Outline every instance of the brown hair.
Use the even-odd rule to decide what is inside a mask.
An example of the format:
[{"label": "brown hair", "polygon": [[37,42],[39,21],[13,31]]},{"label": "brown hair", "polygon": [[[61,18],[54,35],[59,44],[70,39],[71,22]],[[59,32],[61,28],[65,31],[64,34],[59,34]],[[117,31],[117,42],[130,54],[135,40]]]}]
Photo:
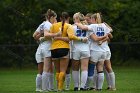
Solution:
[{"label": "brown hair", "polygon": [[61,16],[62,26],[61,31],[63,32],[65,21],[66,20],[69,18],[69,14],[66,12],[62,12]]},{"label": "brown hair", "polygon": [[93,14],[94,13],[87,13],[86,16],[87,17],[91,18]]},{"label": "brown hair", "polygon": [[53,17],[57,17],[57,14],[52,10],[50,9],[49,8],[45,14],[46,20],[47,18],[50,22],[50,18]]}]

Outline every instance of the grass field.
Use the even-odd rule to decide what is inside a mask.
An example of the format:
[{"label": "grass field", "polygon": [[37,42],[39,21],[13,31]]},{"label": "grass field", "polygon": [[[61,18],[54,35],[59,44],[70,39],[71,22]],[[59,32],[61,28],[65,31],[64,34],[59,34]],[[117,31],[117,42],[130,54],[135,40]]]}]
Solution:
[{"label": "grass field", "polygon": [[[36,93],[35,90],[35,79],[37,71],[36,69],[32,70],[0,70],[0,93]],[[114,67],[114,69],[116,76],[116,84],[117,90],[115,91],[109,91],[105,90],[106,88],[106,79],[105,81],[103,89],[101,92],[102,93],[140,93],[140,68],[136,67]],[[85,91],[83,92],[79,91],[76,93],[98,93],[94,91]],[[76,92],[72,91],[73,87],[73,84],[71,84],[71,90],[69,91],[65,91],[63,92],[70,93],[74,93]]]}]

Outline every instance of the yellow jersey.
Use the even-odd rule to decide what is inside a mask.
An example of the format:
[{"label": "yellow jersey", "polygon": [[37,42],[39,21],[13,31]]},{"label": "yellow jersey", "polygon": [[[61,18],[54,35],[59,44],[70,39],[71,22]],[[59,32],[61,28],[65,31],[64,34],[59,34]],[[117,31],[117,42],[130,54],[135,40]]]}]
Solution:
[{"label": "yellow jersey", "polygon": [[[71,40],[80,40],[80,38],[76,36],[75,37],[74,30],[71,24],[65,23],[63,28],[62,37],[67,37]],[[51,49],[51,50],[61,48],[70,48],[69,44],[70,43],[62,40],[52,40]],[[53,24],[51,28],[50,29],[50,33],[55,33],[59,32],[62,27],[62,22],[58,22],[58,23]]]}]

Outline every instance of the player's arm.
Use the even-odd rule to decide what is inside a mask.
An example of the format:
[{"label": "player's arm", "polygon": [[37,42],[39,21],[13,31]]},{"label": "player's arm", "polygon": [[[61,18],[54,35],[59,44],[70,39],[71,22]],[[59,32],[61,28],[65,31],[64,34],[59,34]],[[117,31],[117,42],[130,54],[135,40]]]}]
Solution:
[{"label": "player's arm", "polygon": [[105,21],[104,23],[110,30],[110,32],[113,32],[113,28],[112,30],[111,26],[109,26]]},{"label": "player's arm", "polygon": [[79,23],[75,23],[75,25],[77,25],[80,29],[88,31],[89,29],[87,28],[89,27]]},{"label": "player's arm", "polygon": [[74,30],[72,26],[73,25],[69,25],[68,30],[67,28],[67,33],[70,40],[76,40],[84,42],[87,42],[88,38],[86,37],[80,38],[82,37],[77,37],[74,32]]},{"label": "player's arm", "polygon": [[109,36],[107,35],[98,37],[98,35],[97,37],[94,33],[90,35],[91,39],[92,39],[97,42],[105,39]]},{"label": "player's arm", "polygon": [[69,42],[71,40],[67,37],[55,37],[52,39],[57,40],[61,40],[67,42]]},{"label": "player's arm", "polygon": [[101,40],[100,40],[98,44],[100,45],[104,42],[106,41],[110,42],[110,39],[114,38],[112,37],[114,36],[110,33],[106,34],[109,35],[107,37]]},{"label": "player's arm", "polygon": [[41,36],[40,32],[35,31],[33,34],[33,37],[36,41],[37,39],[38,41]]},{"label": "player's arm", "polygon": [[52,38],[57,36],[61,36],[62,32],[60,31],[57,33],[52,33],[53,31],[53,25],[50,30],[50,31],[47,29],[44,30],[44,36],[47,40],[47,38]]}]

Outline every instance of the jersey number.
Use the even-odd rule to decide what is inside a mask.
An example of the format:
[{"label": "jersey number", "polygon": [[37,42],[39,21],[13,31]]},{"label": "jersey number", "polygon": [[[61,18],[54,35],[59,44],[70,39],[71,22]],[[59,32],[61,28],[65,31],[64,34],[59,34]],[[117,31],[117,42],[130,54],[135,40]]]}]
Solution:
[{"label": "jersey number", "polygon": [[76,33],[76,35],[80,37],[80,36],[85,37],[86,35],[86,31],[84,30],[77,30]]},{"label": "jersey number", "polygon": [[105,32],[104,34],[104,29],[101,27],[97,27],[97,31],[96,35],[99,36],[104,36]]}]

